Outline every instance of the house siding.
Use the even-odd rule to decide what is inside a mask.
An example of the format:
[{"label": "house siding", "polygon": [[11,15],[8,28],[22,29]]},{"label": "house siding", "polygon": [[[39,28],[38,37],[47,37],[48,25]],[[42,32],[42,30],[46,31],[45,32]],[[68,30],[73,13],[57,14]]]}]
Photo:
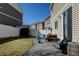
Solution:
[{"label": "house siding", "polygon": [[16,28],[11,26],[5,25],[0,24],[0,38],[6,38],[11,37],[15,37],[19,36],[20,32],[20,28]]},{"label": "house siding", "polygon": [[30,25],[30,29],[36,29],[35,24],[34,25]]},{"label": "house siding", "polygon": [[7,3],[18,11],[23,14],[23,13],[19,5],[19,3]]},{"label": "house siding", "polygon": [[30,33],[28,33],[32,36],[36,36],[36,24],[31,24],[33,25],[30,25],[29,29],[30,27]]},{"label": "house siding", "polygon": [[77,3],[78,4],[73,4],[72,9],[72,15],[73,13],[72,17],[73,15],[72,20],[72,27],[73,25],[72,30],[73,30],[72,37],[73,38],[72,41],[75,42],[79,42],[79,4]]},{"label": "house siding", "polygon": [[51,9],[53,10],[51,10],[53,14],[52,13],[52,17],[55,17],[57,13],[61,10],[64,5],[65,7],[65,3],[55,3],[52,7]]},{"label": "house siding", "polygon": [[37,35],[37,30],[40,30],[38,31],[43,30],[43,22],[40,22],[30,25],[30,35],[35,36]]},{"label": "house siding", "polygon": [[[0,8],[0,38],[15,37],[20,35],[20,26],[22,26],[22,15],[23,13],[20,11],[19,6],[18,4],[13,4],[11,5],[11,3],[9,4],[8,3],[0,3],[0,6],[1,8]],[[16,6],[18,6],[16,7]],[[17,16],[17,15],[19,15]],[[14,6],[13,6],[14,5]],[[17,7],[18,7],[18,8]]]},{"label": "house siding", "polygon": [[50,16],[48,16],[44,21],[44,28],[46,29],[50,28]]},{"label": "house siding", "polygon": [[[62,14],[67,8],[66,7],[70,6],[70,5],[62,3],[63,4],[59,3],[55,3],[54,5],[53,3],[52,9],[54,10],[51,10],[51,18],[50,16],[51,22],[52,34],[57,34],[57,37],[61,39],[62,42],[63,38],[63,14]],[[55,22],[58,21],[58,29],[55,29]],[[53,12],[52,13],[52,11],[53,11]]]},{"label": "house siding", "polygon": [[[50,19],[51,22],[52,34],[57,34],[57,37],[61,39],[62,41],[63,39],[63,17],[61,9],[67,4],[62,3],[64,4],[58,3],[55,4],[53,4],[51,12],[51,18],[50,16],[51,21]],[[58,29],[55,29],[55,22],[58,21]]]},{"label": "house siding", "polygon": [[[73,32],[67,35],[71,35],[72,36],[71,40],[73,41],[71,42],[79,42],[79,4],[77,3],[78,4],[72,3],[66,3],[62,4],[61,2],[61,4],[55,3],[53,6],[53,13],[51,9],[51,24],[52,32],[53,34],[57,34],[57,37],[61,39],[61,40],[65,39],[63,37],[64,32],[63,34],[63,12],[67,10],[71,7],[72,7],[72,24],[68,19],[69,23],[70,24],[72,25],[68,25],[68,28],[72,28],[73,29],[69,29],[68,32],[72,31]],[[58,29],[55,29],[55,21],[58,21]]]},{"label": "house siding", "polygon": [[[2,7],[2,8],[0,8],[0,15],[1,16],[0,19],[1,21],[0,22],[1,24],[10,25],[10,26],[21,26],[22,25],[22,12],[20,12],[19,11],[15,9],[15,7],[7,3],[0,3],[0,7]],[[2,21],[5,20],[4,24]],[[19,15],[17,16],[17,15]],[[5,23],[5,22],[7,22]],[[14,7],[14,8],[13,8]],[[7,21],[8,20],[8,21]],[[10,24],[11,23],[11,24]]]},{"label": "house siding", "polygon": [[41,30],[42,28],[42,23],[39,23],[38,25],[38,29]]}]

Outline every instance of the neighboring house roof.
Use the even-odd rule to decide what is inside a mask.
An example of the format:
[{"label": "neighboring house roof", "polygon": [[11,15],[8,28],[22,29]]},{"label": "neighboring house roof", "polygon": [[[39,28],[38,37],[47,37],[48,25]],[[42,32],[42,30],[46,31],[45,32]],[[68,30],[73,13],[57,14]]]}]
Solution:
[{"label": "neighboring house roof", "polygon": [[30,25],[34,25],[42,23],[42,20],[41,22],[37,22]]},{"label": "neighboring house roof", "polygon": [[51,17],[49,16],[43,21],[41,21],[31,24],[32,25],[40,24],[46,21],[47,20],[49,20],[47,19]]}]

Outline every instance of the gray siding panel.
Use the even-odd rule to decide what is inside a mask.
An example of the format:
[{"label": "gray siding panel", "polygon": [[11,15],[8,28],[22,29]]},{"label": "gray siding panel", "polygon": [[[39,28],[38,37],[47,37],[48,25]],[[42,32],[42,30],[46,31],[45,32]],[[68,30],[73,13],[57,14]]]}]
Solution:
[{"label": "gray siding panel", "polygon": [[[11,6],[7,3],[0,3],[0,8],[1,6],[0,11],[0,24],[2,24],[14,26],[21,26],[22,24],[22,13],[21,13]],[[5,14],[5,15],[4,16],[4,14]],[[9,16],[10,16],[10,17],[9,18]]]},{"label": "gray siding panel", "polygon": [[1,14],[0,15],[0,24],[3,24],[12,26],[16,27],[17,26],[21,26],[22,24],[22,22],[20,22],[14,19]]},{"label": "gray siding panel", "polygon": [[22,14],[18,11],[12,7],[7,3],[0,3],[0,7],[3,7],[1,8],[0,8],[0,12],[2,12],[14,17],[19,18],[17,19],[22,20]]}]

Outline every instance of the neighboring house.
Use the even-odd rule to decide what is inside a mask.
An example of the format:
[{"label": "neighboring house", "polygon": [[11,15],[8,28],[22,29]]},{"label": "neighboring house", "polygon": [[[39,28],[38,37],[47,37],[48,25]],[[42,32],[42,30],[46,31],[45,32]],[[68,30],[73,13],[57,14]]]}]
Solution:
[{"label": "neighboring house", "polygon": [[30,25],[30,29],[32,29],[39,30],[44,28],[43,23],[44,22],[38,22]]},{"label": "neighboring house", "polygon": [[22,16],[23,14],[18,4],[16,3],[0,3],[0,38],[8,37],[12,37],[19,36],[19,27],[22,26]]},{"label": "neighboring house", "polygon": [[42,25],[43,27],[42,22],[36,22],[38,23],[31,24],[30,27],[30,35],[35,36],[36,36],[38,30],[42,30],[43,29]]},{"label": "neighboring house", "polygon": [[57,34],[57,37],[61,39],[61,40],[66,39],[67,39],[71,42],[79,42],[79,4],[78,3],[74,4],[76,3],[55,3],[51,4],[51,8],[50,6],[51,11],[51,15],[50,20],[51,18],[51,24],[52,32],[53,34]]},{"label": "neighboring house", "polygon": [[49,16],[43,21],[44,25],[44,30],[48,33],[46,34],[51,33],[52,33],[51,23],[50,20],[50,16]]},{"label": "neighboring house", "polygon": [[49,16],[43,21],[44,25],[44,29],[50,29],[50,16]]},{"label": "neighboring house", "polygon": [[35,24],[30,25],[30,28],[31,32],[30,30],[31,35],[34,35],[35,36],[37,32],[38,29],[42,34],[46,34],[46,35],[52,31],[51,27],[50,26],[50,16],[48,16],[44,21],[35,23]]},{"label": "neighboring house", "polygon": [[29,24],[30,34],[32,36],[36,36],[36,31],[37,27],[36,29],[36,24],[31,24],[30,26]]},{"label": "neighboring house", "polygon": [[30,29],[36,29],[35,24],[31,24],[33,25],[30,25]]},{"label": "neighboring house", "polygon": [[43,22],[39,22],[35,25],[37,25],[37,29],[40,30],[44,29],[43,28]]}]

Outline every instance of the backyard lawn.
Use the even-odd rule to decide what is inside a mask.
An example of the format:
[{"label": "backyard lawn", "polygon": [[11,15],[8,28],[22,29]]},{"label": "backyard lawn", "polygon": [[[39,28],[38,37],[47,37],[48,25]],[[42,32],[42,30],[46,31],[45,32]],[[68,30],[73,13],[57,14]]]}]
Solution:
[{"label": "backyard lawn", "polygon": [[33,43],[32,44],[33,39],[32,41],[33,38],[21,38],[23,39],[19,39],[8,42],[1,44],[0,45],[0,56],[20,56],[24,54],[32,47]]}]

